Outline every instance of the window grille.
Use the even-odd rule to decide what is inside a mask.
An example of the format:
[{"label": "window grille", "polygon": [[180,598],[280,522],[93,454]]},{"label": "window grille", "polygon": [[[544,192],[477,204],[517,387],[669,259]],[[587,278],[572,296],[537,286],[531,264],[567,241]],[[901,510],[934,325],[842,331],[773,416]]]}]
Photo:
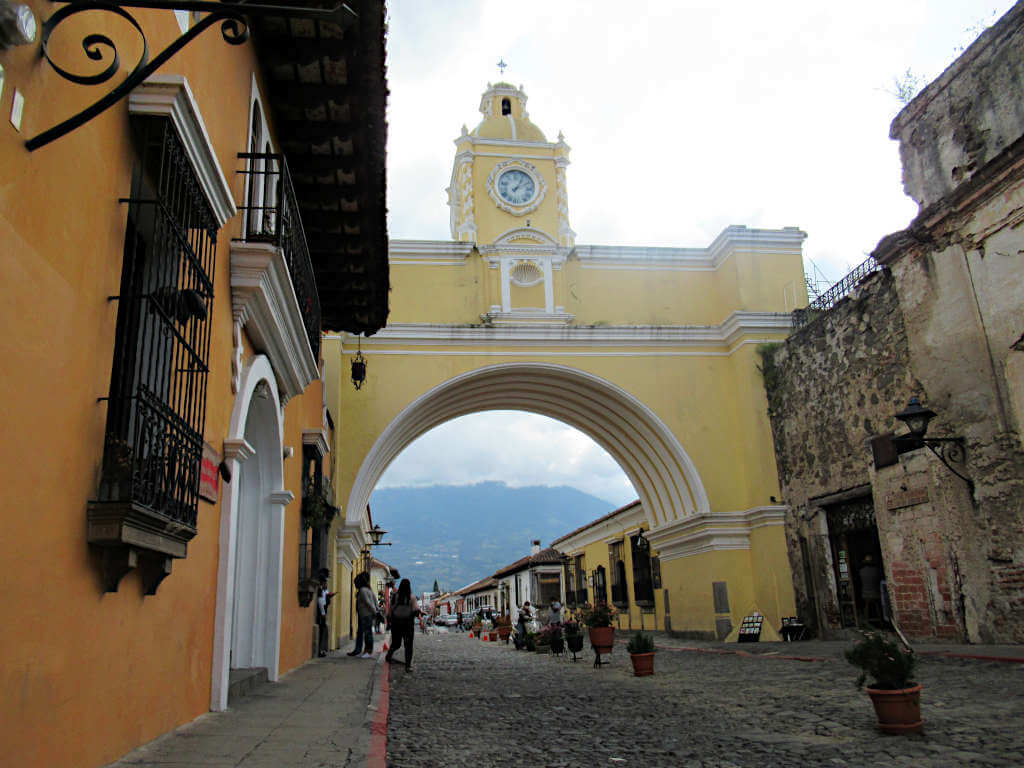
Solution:
[{"label": "window grille", "polygon": [[566,601],[567,607],[575,607],[577,600],[575,591],[576,585],[576,580],[575,561],[569,557],[564,564],[564,577]]},{"label": "window grille", "polygon": [[654,590],[651,559],[648,550],[638,546],[639,535],[630,536],[633,572],[634,592],[634,597],[637,604],[642,607],[651,607],[654,603]]},{"label": "window grille", "polygon": [[607,602],[607,588],[606,573],[603,566],[598,566],[594,573],[594,595],[595,603]]},{"label": "window grille", "polygon": [[120,292],[118,309],[101,478],[97,499],[90,506],[90,541],[107,544],[116,525],[129,518],[137,528],[179,543],[152,542],[152,548],[184,557],[184,544],[196,534],[200,463],[203,442],[217,224],[173,125],[164,118],[135,118],[131,127],[140,154],[133,175],[128,211]]},{"label": "window grille", "polygon": [[610,569],[612,576],[612,603],[619,607],[628,607],[629,602],[628,595],[623,542],[619,541],[609,545],[609,553]]},{"label": "window grille", "polygon": [[575,565],[577,577],[576,588],[576,593],[577,603],[581,605],[588,603],[586,571],[583,554],[575,556]]}]

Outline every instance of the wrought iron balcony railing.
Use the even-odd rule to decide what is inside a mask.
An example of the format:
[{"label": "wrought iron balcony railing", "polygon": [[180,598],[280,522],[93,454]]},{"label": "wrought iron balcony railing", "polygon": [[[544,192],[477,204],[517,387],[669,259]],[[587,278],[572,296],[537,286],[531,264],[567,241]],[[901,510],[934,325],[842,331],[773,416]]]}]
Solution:
[{"label": "wrought iron balcony railing", "polygon": [[241,173],[248,175],[248,191],[245,205],[239,207],[246,212],[243,240],[250,242],[266,242],[275,244],[282,249],[314,358],[319,360],[321,321],[321,308],[306,238],[289,170],[284,155],[275,153],[247,153],[237,154],[247,165]]},{"label": "wrought iron balcony railing", "polygon": [[794,331],[804,327],[833,308],[839,301],[851,293],[855,287],[870,275],[882,268],[873,257],[869,258],[855,268],[805,308],[794,310],[792,314],[792,323]]}]

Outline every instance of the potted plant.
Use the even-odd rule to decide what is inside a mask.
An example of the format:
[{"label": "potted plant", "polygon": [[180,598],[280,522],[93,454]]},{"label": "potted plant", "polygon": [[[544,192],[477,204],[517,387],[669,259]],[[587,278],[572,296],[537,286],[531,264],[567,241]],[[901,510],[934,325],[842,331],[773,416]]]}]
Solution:
[{"label": "potted plant", "polygon": [[920,714],[920,693],[922,685],[911,680],[917,661],[916,654],[879,633],[868,633],[854,646],[845,651],[846,659],[861,670],[855,684],[859,689],[870,676],[872,683],[866,690],[874,705],[880,730],[886,733],[914,733],[922,731],[923,721]]},{"label": "potted plant", "polygon": [[565,642],[568,649],[573,655],[573,660],[575,661],[576,654],[582,652],[583,646],[583,635],[579,623],[573,620],[570,620],[564,623],[563,627],[565,638]]},{"label": "potted plant", "polygon": [[511,631],[511,619],[507,616],[502,616],[497,618],[495,622],[498,631],[498,635],[502,641],[508,644]]},{"label": "potted plant", "polygon": [[627,647],[634,670],[634,676],[646,676],[653,675],[655,648],[653,636],[637,631],[628,642]]},{"label": "potted plant", "polygon": [[564,643],[561,624],[547,624],[542,628],[538,634],[538,645],[542,644],[550,647],[551,652],[558,654],[564,653]]},{"label": "potted plant", "polygon": [[535,635],[535,649],[537,653],[549,653],[551,650],[553,631],[552,625],[548,624],[543,626]]},{"label": "potted plant", "polygon": [[[611,653],[614,643],[614,628],[611,623],[615,614],[615,609],[602,601],[592,605],[588,603],[584,605],[581,614],[582,622],[588,627],[590,640],[596,656]],[[599,658],[596,658],[595,664],[599,663]]]}]

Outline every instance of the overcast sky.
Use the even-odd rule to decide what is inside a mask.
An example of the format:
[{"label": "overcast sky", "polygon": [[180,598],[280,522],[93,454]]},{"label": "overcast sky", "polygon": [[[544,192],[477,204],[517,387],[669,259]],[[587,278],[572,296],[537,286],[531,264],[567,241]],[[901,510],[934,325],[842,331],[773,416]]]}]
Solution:
[{"label": "overcast sky", "polygon": [[[390,0],[388,41],[389,119],[388,170],[389,232],[393,238],[449,240],[446,194],[457,136],[463,123],[471,130],[479,121],[478,102],[487,83],[503,79],[525,88],[530,118],[552,141],[561,130],[572,149],[568,180],[570,222],[580,244],[704,247],[728,224],[773,228],[798,226],[806,232],[805,268],[825,288],[867,257],[882,236],[905,227],[916,213],[917,205],[903,194],[897,144],[888,138],[889,125],[901,106],[891,93],[894,78],[909,69],[927,81],[934,79],[979,32],[1013,5],[1009,0],[865,0],[855,3],[789,2],[660,2],[583,0],[519,0],[515,2]],[[531,467],[534,482],[575,485],[617,503],[628,501],[621,474],[600,449],[581,446],[582,436],[542,419],[483,414],[447,424],[405,451],[381,481],[389,484],[507,479]],[[499,475],[481,475],[479,435],[500,433],[501,458],[487,459]],[[474,461],[452,461],[451,446],[469,444]],[[574,456],[580,481],[571,480],[559,456]],[[500,57],[509,65],[502,78],[495,65]],[[512,455],[521,457],[521,468],[504,463]]]}]

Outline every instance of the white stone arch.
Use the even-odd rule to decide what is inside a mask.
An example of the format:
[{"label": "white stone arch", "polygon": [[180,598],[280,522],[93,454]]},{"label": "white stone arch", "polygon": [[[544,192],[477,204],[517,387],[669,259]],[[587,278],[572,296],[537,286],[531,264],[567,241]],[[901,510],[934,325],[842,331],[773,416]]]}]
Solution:
[{"label": "white stone arch", "polygon": [[652,529],[685,517],[710,512],[709,500],[696,468],[674,434],[648,407],[623,389],[595,375],[563,365],[531,362],[496,364],[461,374],[431,389],[409,404],[383,431],[364,460],[355,479],[346,508],[347,525],[356,525],[380,476],[403,449],[422,434],[444,422],[466,414],[490,410],[522,410],[552,417],[584,432],[605,449],[627,474],[638,494]]},{"label": "white stone arch", "polygon": [[[238,555],[240,504],[243,494],[243,463],[258,460],[261,474],[261,498],[257,499],[258,513],[263,516],[263,534],[268,536],[265,551],[270,555],[262,565],[266,580],[266,612],[260,639],[260,655],[265,659],[269,678],[277,681],[279,674],[285,508],[294,495],[283,488],[283,417],[278,386],[268,357],[258,354],[241,374],[227,437],[224,441],[224,456],[233,479],[222,486],[218,573],[212,672],[211,709],[218,711],[226,709],[231,661],[233,615],[236,597],[236,571]],[[253,446],[246,439],[249,418],[253,410],[253,400],[262,385],[261,396],[269,402],[259,412],[266,423],[260,425],[261,446]]]}]

